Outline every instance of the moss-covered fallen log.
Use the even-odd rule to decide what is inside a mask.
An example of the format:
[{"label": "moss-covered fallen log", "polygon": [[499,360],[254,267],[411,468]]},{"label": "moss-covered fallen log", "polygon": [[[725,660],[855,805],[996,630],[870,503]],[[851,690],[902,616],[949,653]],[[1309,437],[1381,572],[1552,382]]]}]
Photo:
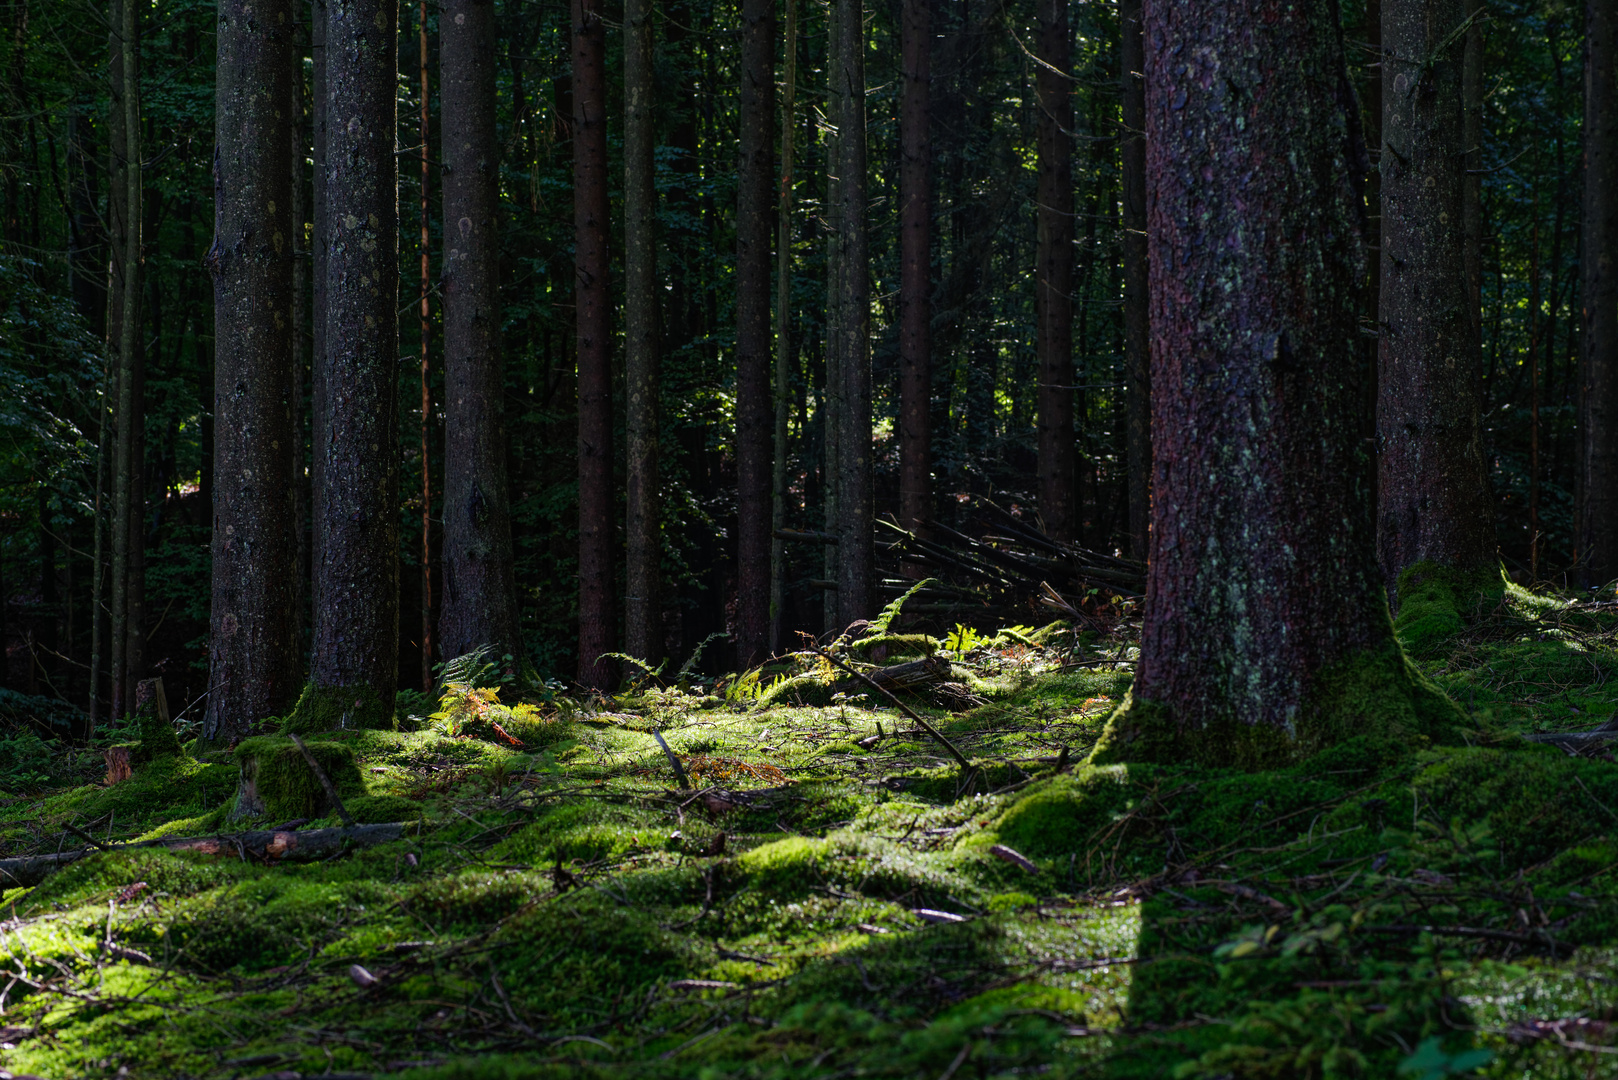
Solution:
[{"label": "moss-covered fallen log", "polygon": [[177,852],[195,852],[205,855],[263,862],[306,862],[330,857],[349,849],[373,846],[402,838],[409,825],[394,823],[310,830],[306,832],[278,829],[256,830],[205,837],[166,838],[127,844],[113,844],[40,855],[0,859],[0,888],[26,887],[37,884],[58,868],[99,852],[158,847]]}]

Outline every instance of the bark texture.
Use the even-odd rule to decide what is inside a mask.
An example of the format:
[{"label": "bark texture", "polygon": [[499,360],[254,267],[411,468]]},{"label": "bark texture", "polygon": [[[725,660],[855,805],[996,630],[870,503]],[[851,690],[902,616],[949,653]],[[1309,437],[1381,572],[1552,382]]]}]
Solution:
[{"label": "bark texture", "polygon": [[313,574],[314,628],[310,684],[299,704],[296,725],[304,730],[391,725],[397,678],[399,617],[398,518],[398,225],[396,139],[397,4],[378,0],[328,0],[325,23],[324,106],[326,113],[323,222],[325,226],[324,355],[316,357],[313,456],[320,466],[312,524],[319,543]]},{"label": "bark texture", "polygon": [[[841,528],[841,461],[840,446],[843,387],[841,358],[844,350],[841,297],[842,202],[840,194],[839,136],[833,123],[825,134],[826,192],[824,203],[825,279],[825,336],[820,408],[822,445],[821,461],[823,524],[826,533],[836,535]],[[842,43],[838,31],[841,8],[837,2],[830,2],[827,11],[827,34],[826,93],[828,113],[834,121],[843,114],[839,55]],[[837,545],[825,546],[823,572],[834,587],[824,591],[822,609],[823,631],[841,630],[839,593],[835,587],[839,579],[840,553]]]},{"label": "bark texture", "polygon": [[626,651],[656,667],[665,656],[660,600],[661,514],[658,483],[659,365],[655,167],[655,63],[651,1],[626,0],[624,11],[625,158],[624,224],[626,416]]},{"label": "bark texture", "polygon": [[1131,556],[1144,559],[1148,550],[1152,461],[1147,226],[1144,54],[1141,0],[1119,0],[1121,105],[1123,326],[1127,391],[1127,469],[1128,531]]},{"label": "bark texture", "polygon": [[841,401],[839,405],[839,507],[838,584],[839,622],[844,626],[874,614],[874,517],[869,263],[867,221],[867,155],[864,15],[863,0],[833,0],[837,13],[838,56],[832,73],[839,83],[838,155],[839,169],[839,316]]},{"label": "bark texture", "polygon": [[580,574],[579,619],[579,683],[606,690],[612,681],[613,666],[601,656],[614,649],[616,614],[614,600],[614,495],[612,482],[611,303],[608,273],[608,190],[607,181],[605,35],[600,0],[572,0],[573,114],[576,338],[579,406],[578,419]]},{"label": "bark texture", "polygon": [[1377,570],[1356,382],[1355,325],[1361,278],[1363,216],[1354,179],[1364,172],[1353,97],[1347,82],[1336,5],[1242,0],[1216,5],[1181,1],[1146,8],[1146,120],[1151,288],[1154,479],[1147,598],[1140,659],[1131,699],[1112,719],[1096,760],[1200,760],[1258,767],[1360,733],[1407,734],[1459,714],[1409,667],[1393,636]]},{"label": "bark texture", "polygon": [[738,662],[746,668],[768,656],[770,583],[772,447],[774,410],[770,389],[771,345],[771,265],[775,26],[773,0],[743,0],[739,136],[740,142],[736,220],[737,447],[738,521],[737,578]]},{"label": "bark texture", "polygon": [[1378,553],[1386,583],[1392,588],[1402,570],[1424,561],[1468,571],[1496,568],[1498,560],[1482,450],[1480,346],[1467,273],[1463,68],[1468,0],[1382,0],[1383,73],[1381,283],[1379,314],[1382,330],[1377,401],[1378,496]]},{"label": "bark texture", "polygon": [[1039,508],[1047,535],[1061,543],[1073,539],[1074,531],[1073,328],[1073,194],[1071,148],[1072,117],[1070,67],[1071,39],[1067,0],[1040,0],[1038,7],[1040,60],[1036,70],[1038,179],[1037,186],[1036,348],[1040,373],[1037,401]]},{"label": "bark texture", "polygon": [[1579,475],[1578,554],[1581,579],[1586,586],[1601,586],[1618,576],[1618,5],[1609,0],[1586,0],[1586,18],[1584,211],[1581,266],[1583,309],[1580,414],[1582,438]]},{"label": "bark texture", "polygon": [[774,399],[774,458],[772,466],[772,482],[770,594],[770,652],[780,651],[785,628],[786,560],[785,545],[780,535],[787,523],[787,504],[790,497],[788,471],[790,450],[788,416],[793,390],[792,374],[795,358],[791,320],[795,105],[797,37],[797,0],[785,0],[783,96],[781,126],[781,181],[778,206],[777,279]]},{"label": "bark texture", "polygon": [[214,243],[207,259],[214,277],[215,325],[230,331],[216,336],[214,387],[214,480],[209,695],[202,737],[212,743],[235,742],[250,732],[253,722],[285,713],[298,697],[302,665],[297,647],[296,544],[293,510],[291,394],[296,327],[292,315],[294,247],[291,117],[294,0],[221,0],[218,9]]},{"label": "bark texture", "polygon": [[445,436],[442,568],[443,600],[438,623],[441,654],[448,659],[488,645],[496,656],[523,657],[517,602],[507,478],[499,268],[498,142],[495,124],[497,51],[494,0],[447,0],[440,19],[440,93],[442,124],[444,250],[442,279],[445,374]]},{"label": "bark texture", "polygon": [[932,35],[931,0],[903,0],[901,15],[902,93],[900,111],[900,200],[901,274],[899,299],[900,455],[900,525],[915,531],[931,516],[931,232],[931,170],[930,107]]}]

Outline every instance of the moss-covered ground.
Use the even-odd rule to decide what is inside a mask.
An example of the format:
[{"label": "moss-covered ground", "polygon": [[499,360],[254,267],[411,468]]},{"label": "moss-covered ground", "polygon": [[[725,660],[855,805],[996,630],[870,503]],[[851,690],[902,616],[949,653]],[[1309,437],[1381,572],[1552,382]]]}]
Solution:
[{"label": "moss-covered ground", "polygon": [[[712,680],[520,708],[467,697],[435,719],[321,736],[350,748],[360,780],[339,780],[357,820],[418,822],[410,838],[314,864],[269,866],[146,849],[97,854],[0,899],[0,1070],[46,1077],[929,1077],[1071,1076],[1245,1078],[1618,1076],[1618,771],[1606,752],[1580,758],[1517,735],[1595,727],[1614,714],[1617,612],[1508,590],[1500,603],[1421,643],[1415,661],[1471,718],[1453,746],[1357,738],[1283,770],[1249,774],[1168,763],[1087,766],[1085,759],[1130,683],[1127,640],[1077,642],[1067,633],[1002,635],[949,658],[971,708],[912,705],[974,762],[970,771],[891,704],[846,686],[807,693],[818,659],[717,686]],[[69,826],[109,840],[230,831],[238,766],[224,753],[156,759],[110,787],[40,771],[0,798],[0,858],[83,845]],[[653,730],[661,732],[692,782],[680,791]]]}]

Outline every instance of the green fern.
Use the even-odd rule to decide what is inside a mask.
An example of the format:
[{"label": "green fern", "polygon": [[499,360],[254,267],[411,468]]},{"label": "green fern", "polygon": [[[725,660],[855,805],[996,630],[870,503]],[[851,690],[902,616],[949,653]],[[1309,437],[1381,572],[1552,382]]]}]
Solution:
[{"label": "green fern", "polygon": [[908,590],[885,607],[875,620],[871,624],[871,628],[874,633],[886,633],[894,619],[898,616],[903,605],[907,601],[927,585],[936,583],[934,578],[924,578],[916,583]]}]

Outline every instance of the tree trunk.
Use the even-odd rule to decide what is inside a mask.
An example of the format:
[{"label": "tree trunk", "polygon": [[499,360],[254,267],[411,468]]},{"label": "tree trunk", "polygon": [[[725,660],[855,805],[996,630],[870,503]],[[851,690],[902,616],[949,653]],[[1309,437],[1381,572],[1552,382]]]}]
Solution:
[{"label": "tree trunk", "polygon": [[325,301],[329,228],[327,212],[328,110],[326,92],[326,50],[327,0],[310,0],[310,37],[311,51],[310,102],[311,149],[310,229],[310,453],[307,483],[309,498],[306,520],[308,528],[307,564],[303,584],[309,595],[308,621],[301,633],[307,635],[301,642],[307,653],[312,653],[314,626],[316,621],[314,575],[322,559],[324,544],[320,529],[315,526],[318,496],[324,485],[324,456],[314,438],[322,428],[321,418],[326,408],[324,369],[327,361],[325,348],[327,308]]},{"label": "tree trunk", "polygon": [[[1376,246],[1367,257],[1359,341],[1361,352],[1359,380],[1363,390],[1361,409],[1362,437],[1374,460],[1376,448],[1378,381],[1382,330],[1380,313],[1382,200],[1380,164],[1383,156],[1382,118],[1383,114],[1382,0],[1366,0],[1364,22],[1368,59],[1365,86],[1361,104],[1361,113],[1368,153],[1365,174],[1365,203],[1367,210],[1367,237],[1375,240]],[[1376,472],[1372,470],[1370,495],[1372,504],[1376,506]]]},{"label": "tree trunk", "polygon": [[776,330],[774,389],[774,453],[772,473],[770,596],[770,652],[780,651],[784,633],[786,560],[784,543],[778,536],[787,523],[789,438],[788,419],[793,358],[791,309],[795,111],[797,32],[797,0],[785,0],[783,99],[781,131],[781,175],[778,212]]},{"label": "tree trunk", "polygon": [[398,221],[396,139],[397,4],[380,0],[328,0],[325,23],[324,108],[329,121],[325,133],[324,205],[316,223],[326,225],[324,291],[324,354],[316,357],[313,455],[319,466],[312,526],[319,540],[313,572],[314,630],[310,684],[299,704],[293,724],[301,730],[391,726],[398,675],[399,585],[398,552]]},{"label": "tree trunk", "polygon": [[212,534],[212,595],[209,644],[209,695],[202,737],[213,744],[232,743],[249,734],[255,721],[285,713],[296,701],[301,674],[294,595],[296,556],[293,514],[291,395],[295,326],[292,320],[294,241],[291,152],[294,0],[221,0],[218,11],[214,242],[206,260],[214,277],[215,325],[229,330],[217,336],[215,358],[215,497]]},{"label": "tree trunk", "polygon": [[1469,306],[1466,242],[1466,127],[1462,75],[1468,0],[1384,0],[1382,8],[1384,103],[1383,107],[1381,341],[1377,418],[1378,472],[1378,551],[1385,580],[1391,590],[1403,570],[1421,561],[1492,577],[1499,565],[1482,451],[1480,344]]},{"label": "tree trunk", "polygon": [[443,510],[443,602],[439,622],[439,641],[445,658],[463,655],[483,644],[491,647],[496,658],[511,655],[515,664],[523,664],[510,518],[504,419],[504,371],[500,349],[501,316],[498,232],[498,140],[496,130],[496,26],[493,0],[448,0],[440,20],[441,102],[443,130],[453,136],[443,140],[443,219],[446,225],[442,275],[446,411]]},{"label": "tree trunk", "polygon": [[[842,208],[837,125],[843,113],[839,55],[842,48],[838,28],[842,7],[834,0],[827,4],[826,112],[833,122],[824,135],[826,194],[824,203],[825,241],[825,333],[820,426],[822,434],[823,527],[828,534],[837,535],[841,526],[841,465],[840,442],[843,393],[842,362],[845,340],[842,331],[841,282]],[[836,546],[828,545],[823,555],[823,574],[834,586],[823,593],[823,632],[833,632],[843,628],[837,585],[841,554]]]},{"label": "tree trunk", "polygon": [[832,70],[840,85],[838,129],[840,264],[841,402],[839,408],[839,513],[838,584],[839,622],[844,626],[872,615],[874,595],[872,408],[867,192],[866,109],[864,11],[862,0],[831,0],[838,11],[839,56]]},{"label": "tree trunk", "polygon": [[1585,586],[1596,587],[1618,577],[1618,5],[1609,0],[1586,0],[1585,144],[1583,228],[1581,265],[1583,304],[1580,414],[1582,441],[1579,480],[1578,548],[1579,578]]},{"label": "tree trunk", "polygon": [[904,0],[901,13],[901,57],[903,82],[900,110],[900,136],[899,217],[901,256],[899,296],[900,442],[900,525],[918,532],[931,516],[931,314],[931,177],[930,104],[932,39],[931,0]]},{"label": "tree trunk", "polygon": [[1039,508],[1047,535],[1061,543],[1074,539],[1074,506],[1073,345],[1073,193],[1070,131],[1073,125],[1069,74],[1071,46],[1067,0],[1040,0],[1038,7],[1040,62],[1036,68],[1038,182],[1037,187],[1038,217],[1035,294],[1039,374],[1038,399],[1038,442]]},{"label": "tree trunk", "polygon": [[1147,597],[1139,663],[1131,698],[1110,722],[1096,760],[1194,760],[1261,768],[1354,735],[1429,732],[1460,713],[1408,666],[1392,634],[1377,568],[1356,382],[1355,329],[1361,281],[1363,216],[1355,180],[1363,161],[1335,5],[1282,5],[1269,0],[1231,0],[1223,4],[1147,5],[1146,121],[1151,289],[1154,478]]},{"label": "tree trunk", "polygon": [[418,313],[420,410],[419,415],[419,465],[421,498],[420,613],[420,685],[425,694],[433,691],[432,662],[434,647],[432,612],[431,536],[432,516],[430,433],[432,419],[430,383],[431,290],[430,167],[430,97],[428,11],[426,0],[418,0],[419,102],[419,180],[418,203],[419,233],[419,284]]},{"label": "tree trunk", "polygon": [[737,492],[737,580],[738,660],[742,667],[751,667],[769,654],[771,452],[774,411],[770,394],[771,332],[770,317],[771,191],[773,178],[774,50],[775,28],[773,0],[743,0],[738,174],[736,228],[737,399],[736,404]]},{"label": "tree trunk", "polygon": [[576,281],[575,291],[579,410],[578,419],[580,578],[579,617],[579,683],[604,690],[613,682],[613,665],[601,656],[613,649],[615,636],[612,417],[611,375],[611,298],[609,285],[605,41],[600,0],[572,0],[574,207]]},{"label": "tree trunk", "polygon": [[1122,251],[1125,376],[1127,383],[1127,483],[1129,551],[1134,558],[1147,557],[1152,467],[1147,224],[1144,55],[1142,0],[1119,0],[1120,41],[1122,197]]},{"label": "tree trunk", "polygon": [[129,700],[131,661],[129,650],[132,636],[130,602],[137,571],[133,542],[142,537],[138,457],[144,443],[138,436],[144,419],[140,409],[140,332],[142,204],[139,80],[139,5],[127,0],[117,5],[111,44],[111,157],[114,191],[110,206],[114,300],[109,338],[118,362],[117,430],[113,466],[113,512],[110,597],[110,717],[123,717]]},{"label": "tree trunk", "polygon": [[309,519],[310,493],[305,465],[307,412],[305,402],[310,316],[308,298],[310,266],[305,237],[309,211],[304,165],[309,142],[305,119],[309,110],[303,75],[304,48],[308,39],[300,36],[295,39],[291,64],[292,123],[288,125],[291,152],[287,161],[292,201],[292,297],[291,424],[290,441],[286,448],[290,468],[294,561],[291,601],[293,608],[294,652],[300,666],[307,647],[305,636],[309,595]]},{"label": "tree trunk", "polygon": [[626,0],[624,19],[625,124],[624,137],[626,445],[626,648],[629,654],[656,667],[665,656],[660,600],[661,512],[658,483],[659,361],[655,163],[655,111],[656,77],[652,4],[647,0]]}]

